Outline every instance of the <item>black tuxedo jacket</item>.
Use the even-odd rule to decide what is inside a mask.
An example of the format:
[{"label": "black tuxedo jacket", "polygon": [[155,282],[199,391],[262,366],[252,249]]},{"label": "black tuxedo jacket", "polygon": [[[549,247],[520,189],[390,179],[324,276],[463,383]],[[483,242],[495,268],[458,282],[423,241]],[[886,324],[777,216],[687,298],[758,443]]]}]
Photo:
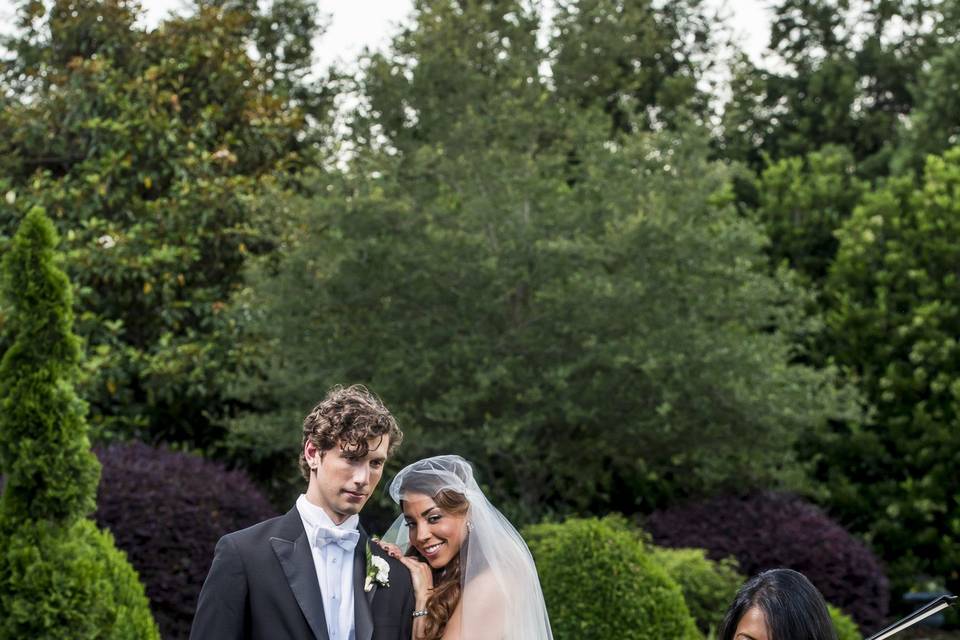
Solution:
[{"label": "black tuxedo jacket", "polygon": [[[190,640],[328,640],[321,592],[312,554],[299,513],[295,507],[286,514],[225,536],[217,543],[213,563],[201,591],[190,635]],[[390,557],[376,544],[370,545],[374,554],[384,558],[390,566],[389,587],[374,585],[370,592],[365,592],[367,534],[360,527],[360,538],[354,554],[354,601],[356,640],[409,640],[412,636],[412,616],[414,598],[409,571],[399,562]]]}]

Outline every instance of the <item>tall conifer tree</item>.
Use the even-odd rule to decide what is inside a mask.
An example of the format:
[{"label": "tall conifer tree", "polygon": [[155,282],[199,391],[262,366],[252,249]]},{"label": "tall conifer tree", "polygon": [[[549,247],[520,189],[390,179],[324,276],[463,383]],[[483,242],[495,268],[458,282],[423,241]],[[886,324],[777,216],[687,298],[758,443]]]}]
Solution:
[{"label": "tall conifer tree", "polygon": [[8,479],[0,503],[0,633],[0,639],[89,638],[159,638],[140,582],[109,534],[99,531],[88,517],[94,509],[99,466],[88,445],[85,404],[74,391],[80,357],[79,341],[72,331],[71,284],[56,261],[57,235],[42,209],[34,207],[24,219],[4,259],[4,290],[11,313],[10,321],[15,338],[0,364],[0,467]]}]

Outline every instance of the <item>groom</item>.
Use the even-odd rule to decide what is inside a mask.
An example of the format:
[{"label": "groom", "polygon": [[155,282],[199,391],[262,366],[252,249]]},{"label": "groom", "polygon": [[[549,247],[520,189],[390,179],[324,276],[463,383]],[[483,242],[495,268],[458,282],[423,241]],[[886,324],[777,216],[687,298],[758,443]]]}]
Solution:
[{"label": "groom", "polygon": [[225,536],[217,543],[214,560],[201,592],[190,636],[191,640],[263,639],[370,640],[410,640],[414,599],[409,570],[368,540],[366,532],[358,524],[358,514],[377,486],[386,461],[403,439],[394,417],[373,394],[360,385],[345,388],[334,387],[304,420],[300,467],[309,487],[287,514]]}]

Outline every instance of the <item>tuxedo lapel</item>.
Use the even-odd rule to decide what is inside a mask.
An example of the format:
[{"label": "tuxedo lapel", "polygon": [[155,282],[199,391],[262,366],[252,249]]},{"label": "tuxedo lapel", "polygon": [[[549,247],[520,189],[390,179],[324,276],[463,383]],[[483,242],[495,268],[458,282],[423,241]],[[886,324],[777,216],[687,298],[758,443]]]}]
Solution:
[{"label": "tuxedo lapel", "polygon": [[377,586],[375,581],[370,592],[364,592],[366,573],[366,554],[368,539],[366,532],[360,527],[360,537],[354,553],[354,611],[356,640],[370,640],[374,631],[371,604]]},{"label": "tuxedo lapel", "polygon": [[295,507],[284,516],[283,528],[280,536],[270,538],[270,543],[282,567],[295,598],[317,640],[329,640],[323,609],[323,602],[311,549],[298,511]]}]

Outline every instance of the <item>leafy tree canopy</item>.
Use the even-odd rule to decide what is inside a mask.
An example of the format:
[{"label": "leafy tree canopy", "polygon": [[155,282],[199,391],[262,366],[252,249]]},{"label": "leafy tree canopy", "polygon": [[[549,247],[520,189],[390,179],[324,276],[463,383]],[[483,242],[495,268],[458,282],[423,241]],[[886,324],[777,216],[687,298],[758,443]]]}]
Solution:
[{"label": "leafy tree canopy", "polygon": [[735,68],[731,99],[724,112],[724,154],[733,159],[743,159],[759,170],[766,155],[774,160],[791,156],[800,156],[829,144],[848,146],[859,164],[859,174],[871,178],[887,174],[901,119],[910,112],[915,100],[912,89],[927,60],[942,46],[944,17],[940,0],[893,2],[886,0],[780,0],[774,4],[769,55],[779,62],[761,68],[743,57]]},{"label": "leafy tree canopy", "polygon": [[550,46],[550,68],[557,95],[568,102],[587,108],[601,108],[611,116],[613,132],[644,131],[676,126],[691,115],[705,124],[711,107],[706,89],[709,74],[719,62],[715,50],[721,43],[721,19],[707,10],[703,0],[685,0],[665,3],[648,0],[566,0],[558,3]]},{"label": "leafy tree canopy", "polygon": [[848,148],[831,145],[803,156],[785,158],[770,164],[762,173],[757,183],[758,203],[755,214],[771,238],[769,252],[774,265],[784,262],[816,284],[822,283],[835,256],[837,247],[835,232],[849,216],[867,188],[865,182],[856,176],[856,164]]},{"label": "leafy tree canopy", "polygon": [[957,536],[960,508],[956,453],[960,448],[960,384],[957,379],[960,362],[956,331],[960,318],[957,266],[960,262],[960,212],[957,196],[960,185],[960,149],[952,149],[942,156],[929,158],[919,187],[909,175],[890,180],[883,189],[868,195],[839,233],[840,248],[826,285],[830,304],[826,349],[847,369],[876,409],[869,424],[848,426],[823,464],[823,478],[833,490],[833,503],[856,528],[865,532],[887,560],[901,583],[917,573],[944,576],[953,590],[959,585],[960,543]]},{"label": "leafy tree canopy", "polygon": [[330,98],[327,84],[307,84],[311,39],[318,31],[316,10],[310,2],[279,0],[261,9],[257,3],[199,2],[186,17],[170,17],[152,32],[139,25],[140,4],[123,0],[54,2],[46,13],[41,2],[23,2],[19,9],[19,31],[4,44],[13,54],[0,70],[3,101],[0,120],[0,187],[7,197],[0,207],[0,236],[11,233],[27,208],[42,203],[64,236],[72,275],[77,284],[78,329],[91,355],[83,389],[91,404],[93,424],[99,437],[141,437],[205,446],[218,438],[216,423],[236,403],[224,394],[228,379],[249,365],[250,340],[242,323],[222,314],[242,282],[242,267],[250,255],[273,252],[277,238],[268,213],[257,210],[255,196],[265,183],[290,186],[297,172],[316,161]]},{"label": "leafy tree canopy", "polygon": [[[732,208],[728,169],[708,160],[707,136],[698,127],[610,140],[609,116],[600,109],[583,110],[535,79],[510,92],[514,68],[536,69],[539,62],[495,55],[485,84],[475,85],[470,74],[449,74],[451,96],[473,91],[469,109],[442,112],[443,126],[424,128],[425,116],[376,126],[402,109],[370,108],[366,129],[358,129],[352,172],[298,205],[302,235],[276,277],[266,269],[249,295],[251,313],[259,307],[277,343],[266,382],[250,379],[248,388],[276,390],[273,418],[251,416],[235,423],[232,444],[263,462],[271,450],[284,461],[297,446],[296,420],[328,385],[345,381],[367,382],[400,417],[409,434],[403,458],[454,450],[475,461],[496,484],[493,494],[520,518],[539,517],[546,509],[637,511],[668,499],[725,486],[797,481],[799,474],[789,446],[797,434],[851,407],[832,387],[832,373],[791,364],[794,353],[787,337],[800,320],[797,303],[804,294],[787,281],[767,274],[763,232]],[[404,55],[380,56],[374,63],[377,78],[410,78],[431,65],[462,64],[448,43],[473,34],[473,16],[452,11],[444,20],[445,39],[429,37],[440,27],[424,12],[416,29],[400,37]],[[365,138],[375,130],[386,131],[395,145]]]}]

